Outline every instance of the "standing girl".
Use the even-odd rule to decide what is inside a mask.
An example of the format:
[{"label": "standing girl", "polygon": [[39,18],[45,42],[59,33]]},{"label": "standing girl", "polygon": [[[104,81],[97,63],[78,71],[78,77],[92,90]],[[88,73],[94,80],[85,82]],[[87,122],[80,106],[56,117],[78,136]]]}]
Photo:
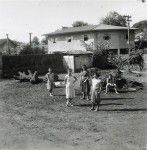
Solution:
[{"label": "standing girl", "polygon": [[70,106],[68,105],[73,106],[71,103],[71,100],[74,98],[75,94],[74,84],[77,80],[77,78],[72,75],[72,70],[70,69],[68,69],[68,73],[65,77],[66,91],[66,100],[67,98],[66,106]]},{"label": "standing girl", "polygon": [[87,96],[87,100],[89,100],[90,90],[89,76],[87,69],[86,71],[86,66],[84,65],[83,64],[82,69],[80,83],[83,96],[82,99],[85,99]]},{"label": "standing girl", "polygon": [[[101,100],[100,100],[101,86],[101,80],[99,79],[99,75],[96,73],[95,72],[92,80],[91,93],[92,108],[90,109],[93,110],[98,111],[99,109],[100,104]],[[96,105],[96,109],[94,109],[94,105]]]},{"label": "standing girl", "polygon": [[51,68],[49,68],[48,71],[47,75],[46,73],[47,83],[47,88],[49,91],[50,96],[53,96],[54,82],[54,73],[53,73]]}]

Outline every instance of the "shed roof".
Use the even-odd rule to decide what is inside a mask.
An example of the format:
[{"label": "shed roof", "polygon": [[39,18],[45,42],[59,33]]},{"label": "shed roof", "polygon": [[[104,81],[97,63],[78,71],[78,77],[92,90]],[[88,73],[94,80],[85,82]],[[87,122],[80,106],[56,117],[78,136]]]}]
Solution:
[{"label": "shed roof", "polygon": [[[95,31],[110,30],[127,30],[128,28],[129,27],[116,26],[103,24],[100,24],[96,25],[91,25],[76,27],[65,27],[61,29],[55,31],[47,34],[43,34],[46,36],[62,35],[63,34],[76,33],[80,32]],[[137,30],[137,28],[129,28],[132,30]]]},{"label": "shed roof", "polygon": [[76,50],[72,50],[70,51],[63,51],[61,52],[60,50],[59,52],[57,51],[53,53],[58,54],[71,55],[92,55],[94,53],[90,51]]}]

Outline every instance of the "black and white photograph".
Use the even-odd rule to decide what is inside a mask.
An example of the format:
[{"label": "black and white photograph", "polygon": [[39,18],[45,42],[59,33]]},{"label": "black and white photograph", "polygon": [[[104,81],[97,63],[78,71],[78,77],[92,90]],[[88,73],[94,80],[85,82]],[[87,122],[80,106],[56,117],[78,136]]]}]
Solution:
[{"label": "black and white photograph", "polygon": [[147,150],[147,0],[0,0],[0,150]]}]

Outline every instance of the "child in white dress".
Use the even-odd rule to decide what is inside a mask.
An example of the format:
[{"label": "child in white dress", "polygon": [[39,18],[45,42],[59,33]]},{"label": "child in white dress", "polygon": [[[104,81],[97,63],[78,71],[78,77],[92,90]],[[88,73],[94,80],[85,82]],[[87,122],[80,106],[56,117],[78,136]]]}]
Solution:
[{"label": "child in white dress", "polygon": [[74,106],[71,104],[71,100],[74,98],[75,94],[74,84],[77,80],[77,78],[76,77],[72,75],[72,70],[70,69],[69,68],[68,73],[65,77],[66,91],[66,100],[67,98],[66,106],[71,105],[69,106]]},{"label": "child in white dress", "polygon": [[[91,98],[92,106],[91,110],[93,110],[98,111],[99,109],[100,101],[101,101],[100,97],[101,89],[101,81],[98,77],[100,76],[96,73],[94,73],[94,76],[92,80],[91,93]],[[94,105],[96,105],[96,109],[94,109]]]}]

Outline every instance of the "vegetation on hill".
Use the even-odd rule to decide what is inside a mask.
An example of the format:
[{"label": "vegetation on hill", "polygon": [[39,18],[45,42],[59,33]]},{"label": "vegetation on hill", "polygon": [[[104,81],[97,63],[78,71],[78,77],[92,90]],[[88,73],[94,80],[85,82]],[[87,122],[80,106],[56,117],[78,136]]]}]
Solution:
[{"label": "vegetation on hill", "polygon": [[127,24],[126,20],[124,16],[114,11],[110,11],[112,12],[109,12],[107,16],[101,19],[101,23],[109,25],[122,26],[126,27],[127,25]]},{"label": "vegetation on hill", "polygon": [[74,23],[73,21],[72,27],[77,27],[84,26],[88,25],[88,23],[83,21],[75,21]]},{"label": "vegetation on hill", "polygon": [[134,24],[133,27],[136,28],[143,29],[147,29],[147,20],[142,20],[144,21],[140,21]]}]

